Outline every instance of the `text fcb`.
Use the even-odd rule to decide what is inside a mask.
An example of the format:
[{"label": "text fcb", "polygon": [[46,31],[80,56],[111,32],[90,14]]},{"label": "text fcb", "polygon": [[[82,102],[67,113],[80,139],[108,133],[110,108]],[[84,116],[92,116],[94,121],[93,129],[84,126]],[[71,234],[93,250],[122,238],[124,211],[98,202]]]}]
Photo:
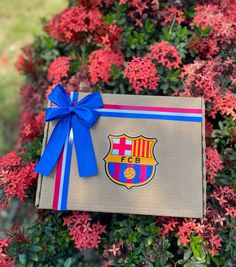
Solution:
[{"label": "text fcb", "polygon": [[119,185],[125,186],[127,189],[131,189],[133,187],[139,187],[145,185],[150,182],[153,178],[155,174],[158,163],[155,157],[154,152],[154,148],[157,141],[156,138],[148,138],[141,135],[136,137],[131,137],[124,134],[122,135],[109,135],[109,150],[107,154],[104,159],[105,161],[105,170],[108,178],[114,182]]}]

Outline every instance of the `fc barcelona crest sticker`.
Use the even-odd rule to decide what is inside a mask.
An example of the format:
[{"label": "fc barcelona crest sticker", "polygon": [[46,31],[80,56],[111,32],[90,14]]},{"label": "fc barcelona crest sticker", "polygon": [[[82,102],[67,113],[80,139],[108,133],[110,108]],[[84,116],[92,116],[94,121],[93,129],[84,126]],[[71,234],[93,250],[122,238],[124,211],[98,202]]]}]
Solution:
[{"label": "fc barcelona crest sticker", "polygon": [[149,183],[154,177],[158,163],[155,157],[154,153],[154,149],[157,142],[156,138],[148,138],[141,135],[136,137],[131,137],[127,135],[123,134],[124,135],[109,135],[109,149],[107,155],[104,157],[106,174],[110,180],[119,185],[121,185],[129,189],[136,187],[140,187]]}]

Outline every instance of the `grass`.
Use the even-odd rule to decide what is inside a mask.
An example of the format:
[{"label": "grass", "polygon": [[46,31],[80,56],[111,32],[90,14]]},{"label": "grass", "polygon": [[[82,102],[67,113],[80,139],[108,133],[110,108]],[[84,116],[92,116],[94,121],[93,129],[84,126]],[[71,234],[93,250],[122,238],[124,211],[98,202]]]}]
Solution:
[{"label": "grass", "polygon": [[18,92],[23,79],[17,72],[14,67],[14,64],[18,56],[21,52],[22,47],[32,42],[35,36],[42,34],[42,27],[41,20],[43,17],[50,18],[50,15],[58,12],[67,5],[67,0],[9,0],[7,1],[0,1],[0,23],[1,27],[0,34],[0,156],[12,149],[16,142],[18,137],[18,120],[20,112],[20,104]]}]

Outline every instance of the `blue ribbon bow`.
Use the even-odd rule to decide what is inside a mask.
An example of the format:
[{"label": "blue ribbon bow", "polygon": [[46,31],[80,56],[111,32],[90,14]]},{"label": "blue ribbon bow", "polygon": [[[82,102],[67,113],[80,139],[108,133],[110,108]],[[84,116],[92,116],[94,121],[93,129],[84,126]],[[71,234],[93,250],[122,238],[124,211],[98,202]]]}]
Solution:
[{"label": "blue ribbon bow", "polygon": [[58,120],[58,121],[53,131],[43,154],[35,169],[35,171],[44,175],[47,176],[51,173],[58,160],[64,144],[67,137],[70,132],[71,128],[73,129],[74,143],[77,159],[79,173],[80,177],[84,177],[97,175],[98,171],[97,170],[96,160],[91,136],[90,129],[96,122],[100,115],[95,109],[103,107],[103,102],[100,93],[93,93],[86,96],[74,105],[72,103],[70,98],[67,94],[65,89],[62,85],[57,85],[47,98],[58,106],[52,107],[46,109],[46,121]]}]

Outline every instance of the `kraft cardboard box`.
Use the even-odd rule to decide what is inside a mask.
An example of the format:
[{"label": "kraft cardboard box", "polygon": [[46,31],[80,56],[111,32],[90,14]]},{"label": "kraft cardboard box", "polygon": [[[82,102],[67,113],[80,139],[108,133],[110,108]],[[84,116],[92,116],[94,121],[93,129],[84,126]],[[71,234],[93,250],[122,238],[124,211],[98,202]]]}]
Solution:
[{"label": "kraft cardboard box", "polygon": [[[80,137],[74,135],[71,129],[67,148],[64,147],[64,156],[71,145],[71,157],[67,158],[67,164],[62,154],[56,166],[49,176],[39,175],[36,202],[36,206],[41,209],[70,210],[106,212],[168,216],[201,218],[205,215],[206,189],[205,181],[204,106],[204,100],[200,98],[194,98],[151,96],[122,95],[102,94],[104,107],[98,111],[102,114],[97,122],[90,130],[98,169],[98,175],[89,177],[79,177],[76,154],[73,140]],[[55,120],[46,124],[45,129],[43,151],[56,124]],[[66,164],[69,169],[68,177],[63,177],[63,168]],[[83,98],[88,94],[80,92],[79,99]]]}]

